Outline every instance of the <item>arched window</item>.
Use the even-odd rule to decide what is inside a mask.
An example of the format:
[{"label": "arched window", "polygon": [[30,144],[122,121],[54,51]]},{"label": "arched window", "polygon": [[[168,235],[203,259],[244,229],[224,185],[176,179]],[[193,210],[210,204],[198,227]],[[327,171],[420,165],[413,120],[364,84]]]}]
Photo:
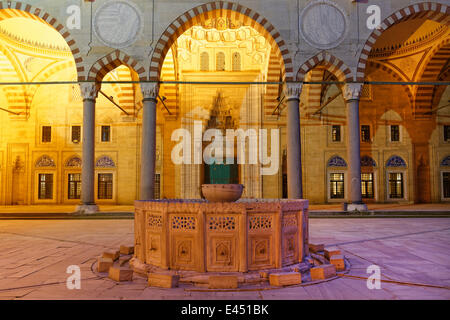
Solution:
[{"label": "arched window", "polygon": [[376,167],[377,165],[375,161],[372,157],[366,155],[362,157],[361,158],[361,167]]},{"label": "arched window", "polygon": [[203,71],[209,71],[209,54],[206,52],[202,52],[200,56],[200,70]]},{"label": "arched window", "polygon": [[450,167],[450,156],[445,157],[443,160],[442,160],[440,165],[443,167]]},{"label": "arched window", "polygon": [[235,52],[233,53],[232,62],[232,70],[235,71],[241,71],[241,57],[239,52]]},{"label": "arched window", "polygon": [[35,166],[39,168],[44,167],[56,167],[54,160],[49,156],[47,155],[43,155],[36,161],[36,165]]},{"label": "arched window", "polygon": [[216,71],[225,71],[225,54],[222,52],[218,52],[216,56]]}]

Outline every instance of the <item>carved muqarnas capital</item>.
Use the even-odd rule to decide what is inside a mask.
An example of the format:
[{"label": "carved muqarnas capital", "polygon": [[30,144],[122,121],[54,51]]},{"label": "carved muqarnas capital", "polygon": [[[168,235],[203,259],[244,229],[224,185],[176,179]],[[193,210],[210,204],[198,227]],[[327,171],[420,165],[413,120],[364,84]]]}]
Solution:
[{"label": "carved muqarnas capital", "polygon": [[158,95],[159,90],[159,86],[158,83],[141,83],[140,85],[144,100],[145,99],[156,99]]},{"label": "carved muqarnas capital", "polygon": [[88,99],[89,100],[94,100],[97,98],[99,89],[98,85],[95,83],[81,83],[80,86],[81,95],[83,99],[84,100]]},{"label": "carved muqarnas capital", "polygon": [[302,84],[300,83],[287,83],[284,87],[284,94],[287,100],[294,99],[299,99],[302,89]]},{"label": "carved muqarnas capital", "polygon": [[346,101],[351,100],[359,100],[363,84],[361,83],[348,83],[343,86],[343,94],[344,98]]}]

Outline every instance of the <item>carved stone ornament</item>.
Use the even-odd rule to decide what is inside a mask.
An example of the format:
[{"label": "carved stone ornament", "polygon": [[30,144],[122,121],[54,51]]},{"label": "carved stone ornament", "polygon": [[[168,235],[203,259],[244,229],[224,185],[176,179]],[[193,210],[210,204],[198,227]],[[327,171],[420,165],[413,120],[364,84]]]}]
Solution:
[{"label": "carved stone ornament", "polygon": [[83,100],[94,100],[97,98],[99,89],[96,83],[81,83],[80,86],[81,91],[81,95],[83,98]]},{"label": "carved stone ornament", "polygon": [[345,38],[348,31],[349,22],[346,11],[333,2],[328,0],[318,0],[316,1],[311,1],[302,11],[299,21],[299,29],[301,34],[308,44],[315,48],[324,49],[330,49],[339,45]]},{"label": "carved stone ornament", "polygon": [[107,46],[118,49],[130,46],[136,41],[142,31],[143,21],[141,10],[134,4],[130,1],[124,1],[118,0],[116,1],[110,1],[105,3],[100,7],[97,10],[94,17],[93,28],[95,34],[100,41]]},{"label": "carved stone ornament", "polygon": [[286,100],[295,99],[299,99],[301,94],[302,88],[303,85],[300,83],[294,83],[290,84],[286,84],[284,87],[284,94],[286,98]]},{"label": "carved stone ornament", "polygon": [[361,83],[348,83],[343,86],[343,94],[344,98],[346,101],[351,100],[359,100],[362,89],[363,84]]},{"label": "carved stone ornament", "polygon": [[159,90],[159,86],[158,83],[141,83],[140,85],[144,100],[145,99],[156,99],[158,95]]},{"label": "carved stone ornament", "polygon": [[450,156],[448,156],[444,158],[441,162],[441,166],[444,167],[450,167]]},{"label": "carved stone ornament", "polygon": [[36,162],[36,167],[56,167],[55,163],[53,159],[47,155],[42,155]]}]

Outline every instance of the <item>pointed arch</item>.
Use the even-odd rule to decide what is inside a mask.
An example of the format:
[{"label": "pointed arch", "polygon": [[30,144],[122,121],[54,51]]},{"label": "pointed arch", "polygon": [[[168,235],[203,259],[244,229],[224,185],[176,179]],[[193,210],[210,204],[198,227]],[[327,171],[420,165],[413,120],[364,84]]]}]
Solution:
[{"label": "pointed arch", "polygon": [[370,53],[377,40],[382,34],[385,31],[391,27],[401,22],[418,18],[424,18],[438,22],[446,25],[450,25],[450,7],[444,4],[433,2],[423,2],[408,6],[395,12],[382,21],[380,27],[372,32],[365,43],[359,57],[357,68],[356,80],[362,82],[364,79],[365,72]]},{"label": "pointed arch", "polygon": [[189,10],[178,17],[168,26],[157,43],[151,59],[150,66],[149,80],[154,81],[159,81],[162,67],[166,54],[179,36],[191,27],[212,18],[222,16],[238,20],[260,32],[269,42],[274,47],[275,45],[278,49],[277,51],[284,63],[283,67],[284,77],[286,81],[293,81],[293,71],[291,55],[287,46],[281,35],[273,25],[263,16],[251,9],[236,3],[224,1],[217,1],[203,4]]},{"label": "pointed arch", "polygon": [[306,61],[299,69],[297,73],[297,81],[303,81],[307,73],[312,70],[316,67],[320,65],[324,66],[330,73],[334,74],[339,81],[344,82],[353,80],[353,76],[350,69],[344,62],[333,55],[325,51],[322,51],[316,55]]},{"label": "pointed arch", "polygon": [[65,40],[72,53],[77,70],[77,74],[78,80],[84,80],[85,69],[83,65],[83,58],[76,42],[66,27],[44,10],[22,2],[11,1],[6,4],[0,1],[0,20],[7,18],[20,17],[30,18],[44,23],[55,29]]},{"label": "pointed arch", "polygon": [[116,50],[101,58],[94,63],[90,69],[88,74],[87,81],[94,81],[100,84],[105,75],[121,65],[126,65],[132,70],[136,72],[138,76],[140,81],[146,81],[147,79],[145,69],[140,63],[131,57],[124,53],[119,50]]}]

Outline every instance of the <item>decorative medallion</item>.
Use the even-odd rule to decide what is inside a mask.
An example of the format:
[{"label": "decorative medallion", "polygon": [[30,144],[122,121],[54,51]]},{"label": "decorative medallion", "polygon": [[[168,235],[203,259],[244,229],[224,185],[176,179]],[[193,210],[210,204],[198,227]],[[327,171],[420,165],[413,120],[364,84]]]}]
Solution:
[{"label": "decorative medallion", "polygon": [[94,31],[98,39],[107,46],[118,49],[132,45],[136,40],[142,28],[142,20],[137,6],[129,1],[124,1],[118,0],[108,2],[99,7],[95,13],[93,26]]},{"label": "decorative medallion", "polygon": [[441,164],[442,167],[450,167],[450,156],[445,157],[442,161]]},{"label": "decorative medallion", "polygon": [[307,43],[316,48],[323,49],[330,49],[339,45],[345,38],[348,31],[349,22],[345,11],[332,1],[324,0],[312,2],[304,8],[300,16],[299,27],[300,32]]},{"label": "decorative medallion", "polygon": [[327,166],[330,167],[347,167],[347,163],[346,162],[342,157],[338,156],[333,156],[328,162]]},{"label": "decorative medallion", "polygon": [[47,155],[43,155],[38,159],[36,163],[36,167],[56,167],[56,166],[53,159]]},{"label": "decorative medallion", "polygon": [[374,159],[369,156],[366,155],[361,158],[361,167],[376,167],[377,165]]},{"label": "decorative medallion", "polygon": [[406,163],[401,157],[397,156],[392,156],[387,162],[386,167],[405,167],[407,166]]},{"label": "decorative medallion", "polygon": [[106,156],[103,156],[99,158],[98,159],[96,162],[96,167],[107,168],[115,168],[116,166],[114,162],[110,157]]}]

